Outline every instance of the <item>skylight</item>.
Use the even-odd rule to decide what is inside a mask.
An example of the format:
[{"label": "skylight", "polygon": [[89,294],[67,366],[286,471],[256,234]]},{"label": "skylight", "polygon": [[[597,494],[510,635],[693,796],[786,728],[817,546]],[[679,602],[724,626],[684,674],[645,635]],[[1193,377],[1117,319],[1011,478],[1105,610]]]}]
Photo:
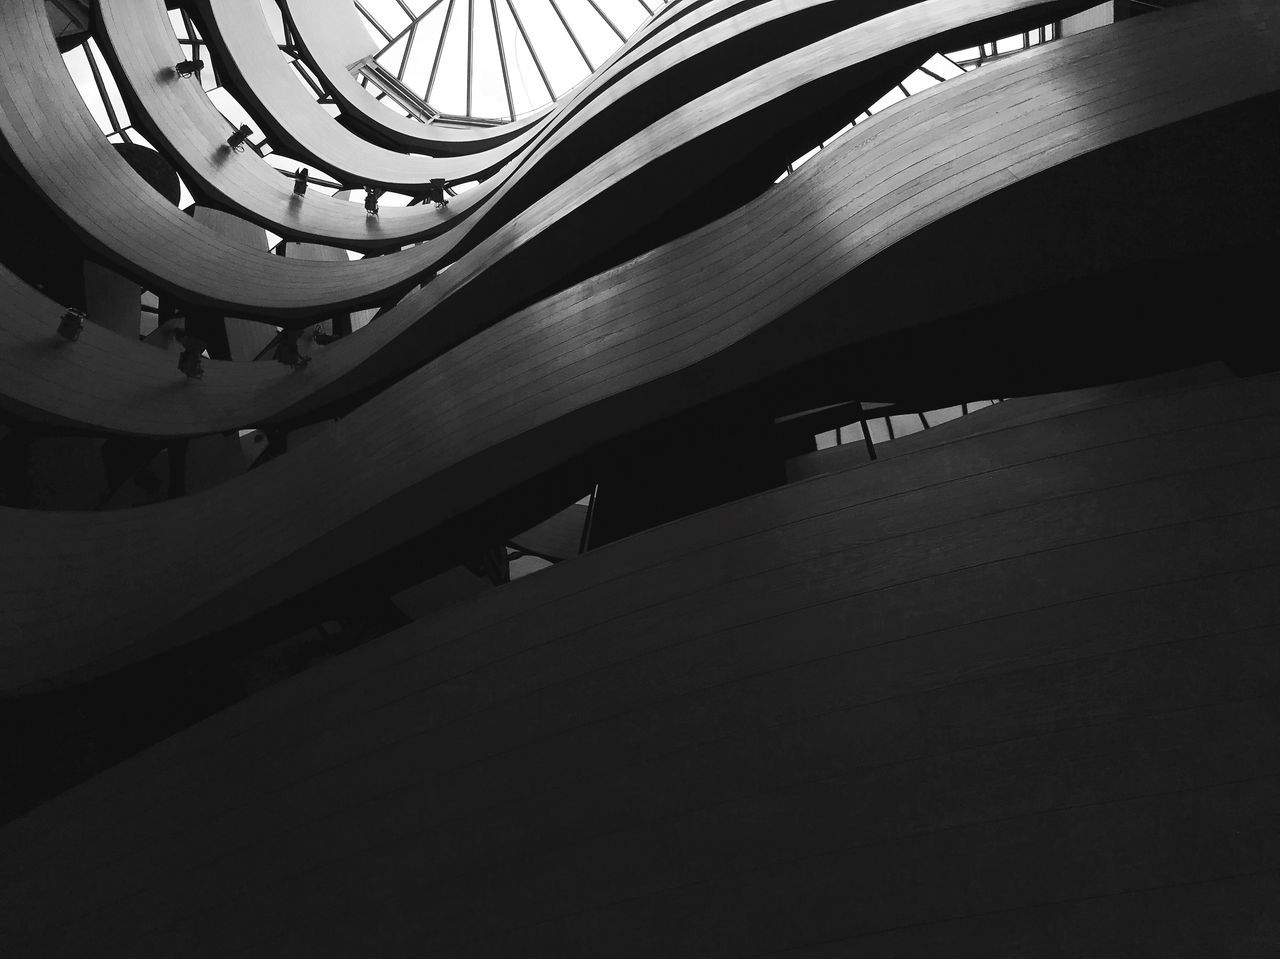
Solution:
[{"label": "skylight", "polygon": [[[380,51],[374,56],[378,65],[441,115],[502,122],[524,115],[558,98],[584,79],[664,4],[662,0],[357,0],[356,5]],[[377,87],[376,77],[366,76],[366,85]]]}]

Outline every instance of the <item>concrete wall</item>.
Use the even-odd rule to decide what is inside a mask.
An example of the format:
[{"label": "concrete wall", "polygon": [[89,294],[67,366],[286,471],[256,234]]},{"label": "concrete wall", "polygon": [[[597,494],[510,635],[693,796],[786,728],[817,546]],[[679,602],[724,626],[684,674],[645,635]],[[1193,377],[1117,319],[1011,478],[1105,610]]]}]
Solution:
[{"label": "concrete wall", "polygon": [[1280,610],[1280,379],[1175,382],[1019,401],[897,441],[894,457],[789,485],[621,541],[413,625],[261,694],[141,755],[0,831],[0,937],[13,955],[68,956],[850,956],[1273,956],[1280,944],[1274,901],[1280,889],[1280,714],[1276,707]]}]

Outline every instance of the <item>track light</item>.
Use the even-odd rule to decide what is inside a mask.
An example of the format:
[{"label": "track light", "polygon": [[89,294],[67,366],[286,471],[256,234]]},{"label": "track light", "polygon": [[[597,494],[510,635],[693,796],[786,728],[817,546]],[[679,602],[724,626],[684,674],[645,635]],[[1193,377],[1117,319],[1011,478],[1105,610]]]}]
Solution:
[{"label": "track light", "polygon": [[229,147],[236,152],[243,152],[244,144],[252,137],[252,130],[246,125],[241,125],[227,140]]},{"label": "track light", "polygon": [[77,309],[68,308],[60,317],[57,333],[67,340],[73,342],[78,340],[84,327],[85,313]]},{"label": "track light", "polygon": [[442,208],[448,206],[448,200],[445,193],[445,188],[448,182],[443,178],[432,178],[429,182],[429,187],[428,196],[434,203],[437,208]]},{"label": "track light", "polygon": [[298,343],[301,331],[292,331],[284,334],[276,353],[276,360],[282,364],[289,366],[296,370],[303,370],[309,363],[311,358],[300,354]]},{"label": "track light", "polygon": [[203,379],[204,371],[201,355],[206,345],[202,340],[188,336],[184,329],[174,329],[174,337],[184,347],[178,359],[178,369],[190,379]]},{"label": "track light", "polygon": [[364,203],[365,210],[368,216],[377,217],[379,213],[378,199],[380,192],[371,187],[366,187],[366,193]]},{"label": "track light", "polygon": [[178,369],[190,379],[202,379],[205,373],[200,354],[190,350],[184,349],[178,360]]},{"label": "track light", "polygon": [[309,168],[298,168],[294,176],[294,180],[293,193],[298,196],[303,196],[307,192]]},{"label": "track light", "polygon": [[205,65],[203,59],[187,59],[179,62],[175,65],[174,70],[179,77],[186,78],[193,76],[203,70]]}]

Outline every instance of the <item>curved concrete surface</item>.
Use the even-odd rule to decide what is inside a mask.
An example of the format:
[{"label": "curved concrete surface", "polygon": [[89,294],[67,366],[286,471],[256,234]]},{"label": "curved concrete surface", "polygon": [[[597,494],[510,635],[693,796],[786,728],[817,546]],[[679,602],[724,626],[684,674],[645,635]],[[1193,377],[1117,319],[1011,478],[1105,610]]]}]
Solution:
[{"label": "curved concrete surface", "polygon": [[[277,418],[296,418],[409,369],[497,319],[544,286],[548,262],[570,273],[596,254],[595,230],[615,215],[608,207],[595,213],[596,223],[567,219],[576,210],[591,216],[599,197],[622,204],[626,197],[608,193],[598,171],[608,170],[626,186],[625,171],[638,171],[691,138],[706,152],[702,163],[684,168],[680,179],[655,195],[643,183],[634,187],[645,199],[627,213],[634,226],[657,215],[715,176],[721,159],[767,139],[770,129],[731,121],[772,105],[812,101],[805,83],[852,65],[874,71],[897,62],[892,52],[903,42],[927,43],[975,17],[1038,16],[1045,8],[1036,3],[986,0],[941,13],[938,4],[926,4],[880,19],[874,37],[851,43],[860,32],[855,27],[718,88],[648,127],[638,142],[623,144],[524,212],[450,271],[401,303],[367,331],[324,352],[303,375],[282,380],[275,374],[237,372],[238,382],[260,383],[265,390],[239,393],[239,404],[225,408],[216,428],[262,424]],[[129,262],[138,270],[140,258],[191,286],[184,254],[202,265],[210,260],[199,245],[188,246],[159,219],[143,220],[136,205],[109,206],[87,222],[113,249],[134,251]],[[307,284],[304,302],[325,301],[333,310],[348,302],[341,279],[359,266],[386,282],[408,276],[442,249],[454,249],[477,224],[474,220],[464,229],[421,247],[358,264],[308,265],[328,278],[323,285]],[[60,171],[60,159],[80,145],[80,140],[57,141],[46,134],[58,131],[52,124],[44,137],[21,140],[28,148],[46,151],[29,165],[55,198],[67,189],[65,179],[48,179]],[[89,190],[82,175],[71,182],[79,192],[68,216],[138,191],[137,181],[116,169],[119,190]],[[217,303],[235,313],[255,287],[232,273],[217,271]],[[269,272],[271,301],[296,312],[298,291],[276,267],[281,258],[256,259]],[[44,65],[73,112],[84,110],[61,65]],[[13,8],[28,14],[20,25],[42,37],[39,9],[28,4]],[[102,149],[90,120],[83,116],[77,134]],[[146,431],[151,419],[123,421],[116,428],[126,432]],[[581,123],[608,104],[594,100],[574,120]],[[178,432],[207,432],[215,421],[203,419]],[[278,317],[284,323],[307,324],[316,307],[302,320]],[[644,67],[660,77],[661,58]],[[122,402],[118,413],[126,419],[135,415]],[[725,122],[708,131],[708,116]],[[3,62],[25,76],[16,59]],[[180,219],[184,232],[194,229],[188,218]],[[826,90],[827,97],[837,97],[842,87]],[[536,273],[524,263],[539,261]],[[415,322],[429,312],[430,323]],[[113,182],[106,173],[97,182]],[[160,250],[160,237],[171,241]]]},{"label": "curved concrete surface", "polygon": [[[1268,23],[1221,17],[1207,7],[1118,27],[1111,36],[1086,36],[982,71],[968,84],[945,84],[863,124],[753,206],[510,317],[390,388],[292,453],[239,480],[187,499],[112,515],[0,513],[6,541],[16,543],[2,596],[10,635],[3,654],[4,688],[12,690],[55,676],[97,670],[217,631],[430,529],[598,443],[847,344],[1106,270],[1124,270],[1161,257],[1201,253],[1242,241],[1234,211],[1248,209],[1261,174],[1213,177],[1216,141],[1259,128],[1275,102],[1256,95],[1280,88],[1279,39]],[[1016,188],[1032,210],[1052,201],[1061,212],[1044,246],[1021,251],[1006,216],[988,217],[984,202]],[[932,285],[902,286],[901,279],[937,232],[952,263]],[[1134,199],[1108,179],[1113,157],[1144,173],[1147,192]],[[68,574],[96,601],[71,610],[59,601],[58,584]],[[342,496],[304,503],[297,492],[319,471]],[[160,556],[171,588],[157,597],[144,570]],[[1214,127],[1220,107],[1244,110],[1225,134]],[[864,308],[854,324],[844,320],[851,288]],[[200,577],[169,572],[189,553]],[[946,228],[959,223],[971,243],[957,247]],[[1073,210],[1096,208],[1089,218],[1072,219]],[[1270,168],[1267,155],[1242,159]],[[712,271],[717,283],[692,282]],[[1156,161],[1177,156],[1185,168]],[[990,250],[1002,250],[993,271]]]},{"label": "curved concrete surface", "polygon": [[15,953],[49,957],[470,956],[752,957],[1085,955],[1105,959],[1271,955],[1280,934],[1268,917],[1280,884],[1275,808],[1280,799],[1280,723],[1276,714],[1280,383],[1274,379],[1116,397],[1109,391],[1020,401],[899,441],[913,447],[891,460],[798,483],[641,534],[413,625],[229,709],[87,783],[0,831],[0,932]]},{"label": "curved concrete surface", "polygon": [[[424,264],[400,270],[399,279],[388,282],[389,272],[368,268],[377,261],[321,266],[260,253],[226,241],[177,210],[138,177],[101,134],[61,60],[49,30],[43,2],[22,0],[4,6],[0,46],[0,63],[7,94],[0,110],[0,132],[10,157],[95,250],[147,284],[170,291],[202,305],[287,317],[311,316],[350,297],[353,303],[374,302],[407,285]],[[244,158],[225,149],[224,162],[233,164]]]},{"label": "curved concrete surface", "polygon": [[[440,212],[431,207],[409,209],[388,207],[378,219],[367,218],[359,205],[339,204],[322,195],[302,203],[292,196],[291,184],[266,162],[226,163],[223,117],[198,85],[178,82],[169,67],[182,55],[161,2],[149,4],[132,0],[112,0],[101,7],[104,46],[128,92],[142,104],[141,114],[149,132],[175,155],[186,176],[242,213],[285,235],[334,243],[357,249],[380,249],[437,235],[473,208],[480,195],[469,195]],[[782,9],[767,4],[739,13],[713,31],[670,49],[682,37],[687,39],[701,21],[723,15],[727,1],[703,4],[652,39],[664,56],[645,75],[616,93],[653,92],[656,84],[643,82],[676,65],[683,71],[682,90],[688,89],[687,71],[696,66],[701,87],[715,86],[717,78],[731,79],[735,71],[756,63],[746,54],[744,41],[755,33],[762,60],[766,49],[784,50],[779,31],[789,19],[819,6],[839,10],[833,0],[795,4]],[[527,146],[542,142],[602,88],[606,89],[637,64],[623,58],[630,48],[621,49],[580,92],[564,102],[563,109]],[[573,161],[581,167],[588,155],[581,144],[573,149]],[[734,57],[716,57],[733,37]],[[829,21],[832,30],[850,18],[841,13]],[[870,6],[858,13],[859,20],[871,16],[877,10]],[[664,110],[651,102],[643,107],[654,114]],[[599,149],[598,135],[586,149]],[[880,5],[889,10],[897,4],[888,1]],[[677,25],[680,35],[669,36]],[[290,90],[298,84],[290,76]],[[767,41],[763,28],[771,29]]]},{"label": "curved concrete surface", "polygon": [[233,414],[239,395],[268,389],[271,381],[286,382],[290,371],[275,364],[207,362],[220,373],[216,380],[194,386],[176,368],[176,354],[127,338],[94,323],[87,323],[78,341],[70,344],[56,334],[58,321],[65,309],[0,265],[0,409],[20,419],[58,429],[74,429],[152,437],[186,436],[193,424],[220,424],[222,429],[233,429],[241,420]]}]

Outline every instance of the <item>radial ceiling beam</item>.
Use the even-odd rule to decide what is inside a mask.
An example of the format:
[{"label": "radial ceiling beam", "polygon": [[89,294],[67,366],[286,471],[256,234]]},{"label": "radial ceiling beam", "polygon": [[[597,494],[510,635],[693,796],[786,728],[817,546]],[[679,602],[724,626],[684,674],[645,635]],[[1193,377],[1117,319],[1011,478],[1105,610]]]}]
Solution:
[{"label": "radial ceiling beam", "polygon": [[429,103],[433,91],[442,57],[444,47],[451,23],[456,0],[448,0],[443,25],[438,42],[426,91],[423,99]]},{"label": "radial ceiling beam", "polygon": [[556,0],[548,0],[552,8],[570,39],[590,71],[594,71],[595,67],[560,8]]},{"label": "radial ceiling beam", "polygon": [[520,35],[532,58],[539,75],[549,96],[554,100],[557,96],[547,76],[544,68],[536,50],[530,40],[525,27],[513,0],[504,0],[512,15]]},{"label": "radial ceiling beam", "polygon": [[515,115],[515,109],[505,50],[504,49],[502,28],[499,19],[498,8],[496,0],[490,0],[491,15],[493,20],[495,33],[495,41],[499,58],[504,88],[510,117],[514,119]]}]

